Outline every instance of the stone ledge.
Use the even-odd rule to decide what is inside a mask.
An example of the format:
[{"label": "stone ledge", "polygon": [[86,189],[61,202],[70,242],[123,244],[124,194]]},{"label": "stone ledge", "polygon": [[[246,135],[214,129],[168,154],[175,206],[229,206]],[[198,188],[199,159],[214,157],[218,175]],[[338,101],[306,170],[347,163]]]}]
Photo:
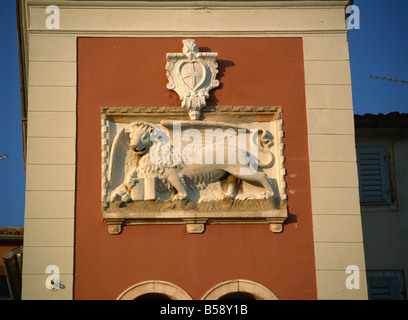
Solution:
[{"label": "stone ledge", "polygon": [[257,210],[241,210],[221,211],[217,210],[211,211],[202,211],[187,209],[188,210],[176,209],[169,211],[160,211],[152,210],[133,212],[129,212],[117,210],[107,211],[105,207],[103,214],[103,220],[107,223],[110,234],[119,234],[122,230],[122,226],[126,225],[161,224],[186,224],[188,233],[202,233],[205,229],[205,224],[271,224],[270,228],[272,232],[280,232],[283,230],[282,225],[288,217],[286,202],[283,202],[278,209],[261,211]]}]

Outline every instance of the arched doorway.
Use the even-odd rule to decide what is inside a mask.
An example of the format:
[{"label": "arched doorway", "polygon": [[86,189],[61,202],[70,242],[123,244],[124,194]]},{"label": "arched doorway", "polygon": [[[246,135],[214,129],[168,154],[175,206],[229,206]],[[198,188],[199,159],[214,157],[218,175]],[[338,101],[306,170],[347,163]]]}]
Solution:
[{"label": "arched doorway", "polygon": [[217,285],[212,288],[203,296],[202,300],[278,300],[278,297],[274,293],[264,286],[260,284],[249,280],[239,279],[237,280],[232,280],[221,283]]},{"label": "arched doorway", "polygon": [[192,300],[192,298],[186,291],[175,285],[169,282],[157,280],[152,280],[150,281],[141,282],[130,287],[120,294],[117,300]]},{"label": "arched doorway", "polygon": [[217,299],[218,300],[256,300],[256,299],[252,294],[245,292],[232,292],[224,295]]},{"label": "arched doorway", "polygon": [[172,300],[170,297],[164,294],[160,293],[145,293],[147,294],[142,294],[142,295],[135,298],[134,300]]}]

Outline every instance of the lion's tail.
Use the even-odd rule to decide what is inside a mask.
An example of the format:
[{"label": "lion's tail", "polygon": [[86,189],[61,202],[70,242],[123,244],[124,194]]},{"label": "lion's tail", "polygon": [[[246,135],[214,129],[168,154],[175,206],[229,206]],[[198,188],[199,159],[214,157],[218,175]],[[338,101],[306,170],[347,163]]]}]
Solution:
[{"label": "lion's tail", "polygon": [[259,162],[258,167],[261,168],[269,168],[273,166],[275,162],[275,157],[271,151],[267,150],[264,148],[259,148],[260,151],[268,154],[269,157],[269,161],[267,163],[263,163]]},{"label": "lion's tail", "polygon": [[[262,131],[261,132],[260,141],[263,147],[259,146],[258,147],[259,151],[260,151],[267,154],[269,158],[267,162],[265,163],[259,162],[258,165],[259,168],[269,168],[273,166],[275,162],[275,157],[271,151],[265,148],[265,147],[270,148],[273,144],[272,140],[268,137],[267,131],[262,128],[258,130]],[[256,139],[257,137],[258,136],[253,137]]]}]

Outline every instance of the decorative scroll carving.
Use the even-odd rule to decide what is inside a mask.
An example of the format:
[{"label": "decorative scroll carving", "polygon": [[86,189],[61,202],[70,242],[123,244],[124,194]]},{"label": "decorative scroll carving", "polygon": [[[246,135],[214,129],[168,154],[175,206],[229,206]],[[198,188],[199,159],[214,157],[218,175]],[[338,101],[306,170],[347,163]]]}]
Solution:
[{"label": "decorative scroll carving", "polygon": [[[207,107],[205,115],[208,121],[190,121],[185,113],[181,113],[172,108],[102,108],[102,189],[103,217],[109,226],[109,231],[113,234],[121,233],[121,225],[134,224],[171,223],[186,224],[188,233],[204,233],[205,224],[220,223],[270,223],[272,232],[281,232],[283,223],[287,217],[284,175],[283,139],[282,122],[280,118],[280,107]],[[162,120],[164,114],[171,119]],[[171,120],[173,112],[176,120]]]},{"label": "decorative scroll carving", "polygon": [[183,48],[183,53],[167,53],[166,75],[169,81],[167,85],[168,89],[176,91],[182,101],[181,106],[188,110],[191,121],[200,119],[200,109],[206,106],[206,99],[208,99],[210,90],[219,86],[219,81],[215,79],[218,72],[216,63],[217,53],[207,52],[200,53],[194,39],[187,39],[182,41],[184,45]]}]

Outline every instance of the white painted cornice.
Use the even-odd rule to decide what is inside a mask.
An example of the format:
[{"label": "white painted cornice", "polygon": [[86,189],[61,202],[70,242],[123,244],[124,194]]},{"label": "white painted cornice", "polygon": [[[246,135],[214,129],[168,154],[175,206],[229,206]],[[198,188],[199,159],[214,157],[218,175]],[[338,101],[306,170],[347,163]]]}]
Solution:
[{"label": "white painted cornice", "polygon": [[131,7],[136,8],[170,8],[174,9],[187,8],[194,8],[199,9],[214,8],[273,8],[280,7],[291,8],[314,7],[343,7],[350,3],[350,0],[322,0],[318,1],[314,0],[302,0],[294,1],[290,0],[284,1],[280,0],[252,1],[245,0],[241,1],[224,1],[220,0],[206,1],[195,1],[187,0],[181,1],[165,0],[143,1],[132,0],[126,1],[103,1],[93,0],[89,1],[73,0],[25,0],[29,6],[40,6],[57,5],[61,7],[108,7],[127,8]]}]

